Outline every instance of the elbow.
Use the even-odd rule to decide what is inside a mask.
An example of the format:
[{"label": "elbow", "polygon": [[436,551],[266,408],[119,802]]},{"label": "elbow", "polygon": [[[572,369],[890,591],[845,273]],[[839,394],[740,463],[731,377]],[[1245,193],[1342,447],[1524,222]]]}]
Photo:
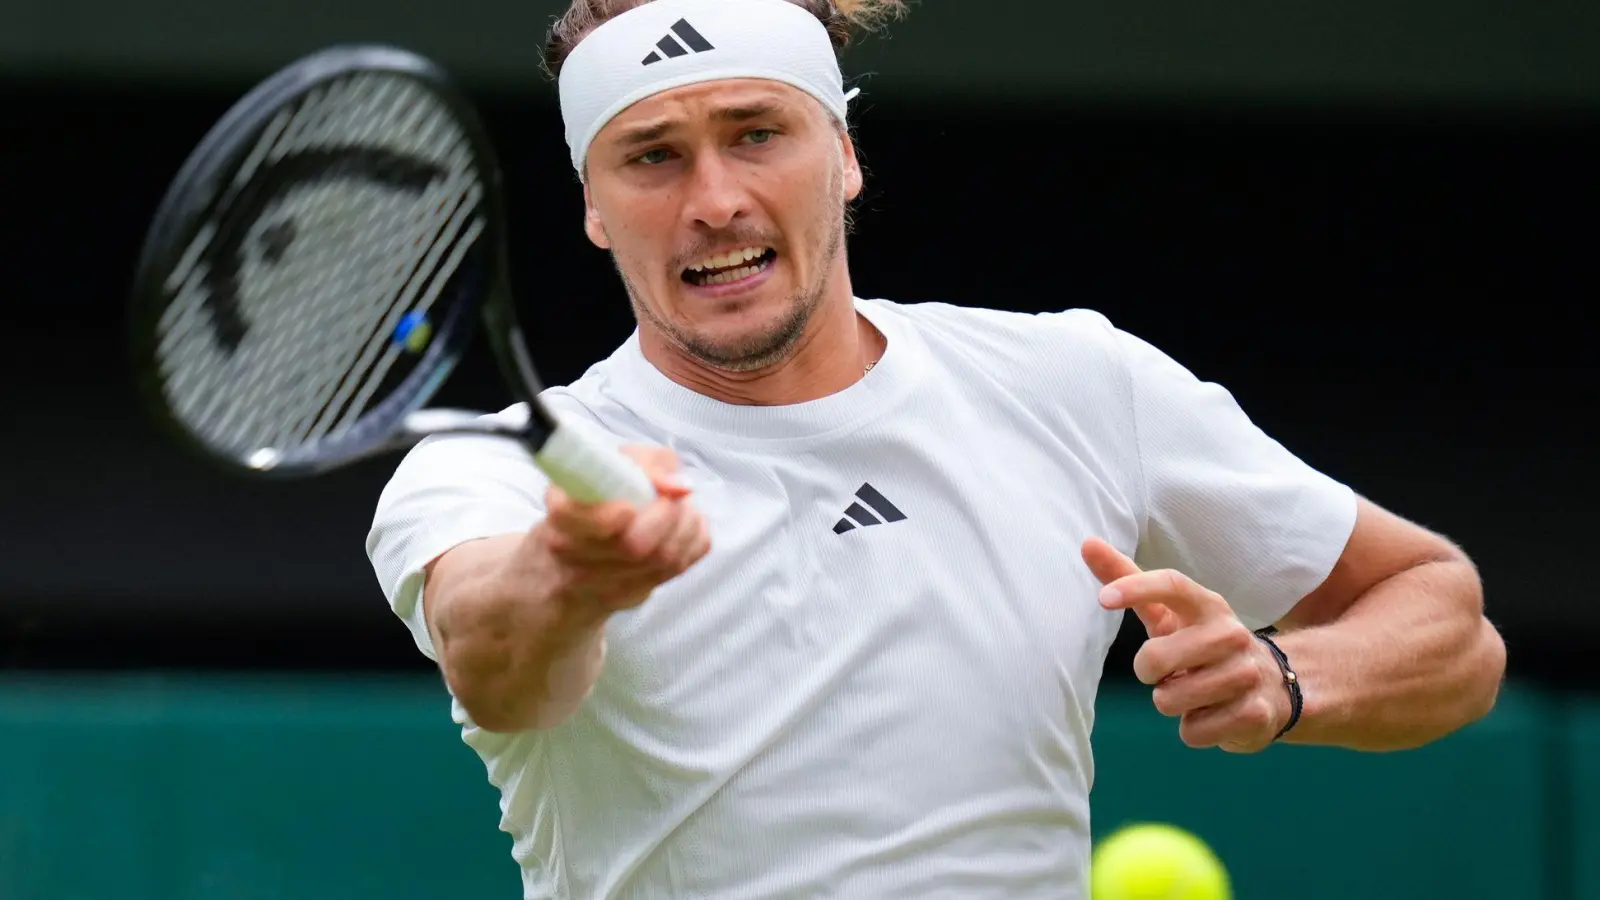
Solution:
[{"label": "elbow", "polygon": [[473,726],[490,733],[505,734],[544,730],[559,726],[572,716],[588,698],[594,680],[592,676],[553,695],[551,690],[560,686],[551,680],[561,673],[548,666],[535,667],[538,677],[525,666],[516,666],[510,647],[490,644],[469,649],[457,646],[444,658],[451,661],[443,669],[447,687]]},{"label": "elbow", "polygon": [[1500,634],[1487,619],[1481,619],[1473,634],[1469,648],[1464,652],[1458,676],[1451,687],[1449,701],[1439,707],[1445,712],[1439,723],[1440,731],[1420,742],[1418,746],[1446,737],[1489,716],[1495,707],[1505,680],[1506,664],[1506,647]]},{"label": "elbow", "polygon": [[485,731],[506,734],[529,730],[535,719],[535,713],[526,697],[521,696],[507,684],[507,678],[483,670],[482,666],[472,666],[458,647],[450,657],[450,664],[443,666],[445,682],[451,694],[472,725]]},{"label": "elbow", "polygon": [[562,724],[579,710],[580,703],[563,703],[552,700],[542,702],[509,689],[481,688],[474,690],[461,690],[451,685],[451,691],[472,725],[484,731],[499,734],[510,734],[552,729]]},{"label": "elbow", "polygon": [[[466,615],[465,603],[458,600],[447,605],[440,603],[433,617],[433,636],[440,671],[448,691],[471,725],[489,732],[508,733],[524,730],[531,713],[513,686],[513,662],[504,622],[488,622],[482,614]],[[475,608],[471,612],[482,613]]]},{"label": "elbow", "polygon": [[470,725],[489,732],[507,734],[528,730],[534,720],[536,711],[529,693],[522,687],[508,634],[480,627],[449,627],[463,625],[452,617],[450,622],[442,623],[435,636],[441,673],[448,690]]},{"label": "elbow", "polygon": [[499,697],[456,693],[457,697],[471,725],[488,732],[500,734],[511,734],[529,730],[532,725],[533,714],[506,703]]},{"label": "elbow", "polygon": [[479,696],[471,704],[457,696],[471,724],[484,731],[499,734],[509,734],[552,729],[564,723],[577,712],[579,705],[554,702],[532,702],[502,694],[498,696]]},{"label": "elbow", "polygon": [[1493,710],[1499,698],[1507,670],[1507,649],[1502,636],[1486,615],[1482,582],[1473,563],[1463,556],[1459,558],[1461,576],[1463,581],[1462,596],[1467,599],[1462,612],[1468,619],[1463,630],[1466,636],[1461,648],[1462,656],[1456,692],[1458,703],[1449,705],[1459,711],[1452,730],[1472,724],[1487,717]]},{"label": "elbow", "polygon": [[1448,738],[1489,716],[1497,703],[1505,679],[1506,651],[1503,639],[1491,623],[1484,619],[1475,630],[1469,647],[1465,647],[1447,682],[1436,682],[1434,701],[1430,704],[1436,714],[1410,720],[1409,725],[1398,725],[1391,741],[1369,748],[1381,751],[1401,751],[1417,749]]},{"label": "elbow", "polygon": [[1485,618],[1480,618],[1473,645],[1472,655],[1474,663],[1470,670],[1470,682],[1464,693],[1467,707],[1465,725],[1475,722],[1488,716],[1495,706],[1505,679],[1507,664],[1507,652],[1504,640],[1492,623]]},{"label": "elbow", "polygon": [[549,606],[524,593],[510,594],[482,587],[459,591],[437,610],[433,630],[441,670],[448,689],[471,726],[487,732],[505,734],[552,728],[569,719],[593,687],[604,658],[603,619],[596,623],[587,618],[574,622],[559,621]]}]

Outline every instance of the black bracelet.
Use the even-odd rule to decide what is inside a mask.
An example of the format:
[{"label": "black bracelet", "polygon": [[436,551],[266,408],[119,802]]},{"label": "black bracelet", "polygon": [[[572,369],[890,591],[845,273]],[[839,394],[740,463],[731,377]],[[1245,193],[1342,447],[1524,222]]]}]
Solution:
[{"label": "black bracelet", "polygon": [[1289,694],[1291,702],[1291,714],[1288,721],[1273,739],[1274,743],[1297,724],[1303,711],[1303,696],[1298,677],[1292,668],[1286,655],[1271,637],[1278,630],[1271,626],[1258,630],[1254,633],[1269,649],[1278,665],[1283,677],[1283,683]]}]

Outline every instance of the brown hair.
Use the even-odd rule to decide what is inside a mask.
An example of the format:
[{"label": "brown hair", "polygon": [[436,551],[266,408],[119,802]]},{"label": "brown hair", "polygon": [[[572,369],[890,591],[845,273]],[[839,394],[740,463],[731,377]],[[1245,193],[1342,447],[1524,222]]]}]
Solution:
[{"label": "brown hair", "polygon": [[[591,31],[608,20],[651,0],[573,0],[567,11],[555,20],[548,35],[543,56],[543,67],[551,78],[557,78],[563,63],[580,41]],[[872,30],[905,12],[907,0],[787,0],[816,16],[825,26],[837,51],[844,50],[858,33]]]}]

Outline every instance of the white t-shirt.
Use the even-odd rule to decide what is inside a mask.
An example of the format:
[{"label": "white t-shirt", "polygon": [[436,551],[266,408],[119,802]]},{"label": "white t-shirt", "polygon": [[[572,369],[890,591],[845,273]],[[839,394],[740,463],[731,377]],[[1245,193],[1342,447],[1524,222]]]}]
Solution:
[{"label": "white t-shirt", "polygon": [[[503,797],[501,827],[512,835],[527,898],[1088,898],[1090,739],[1098,681],[1121,616],[1097,605],[1098,582],[1078,556],[1083,539],[1099,535],[1146,567],[1176,567],[1227,598],[1250,627],[1273,623],[1326,577],[1353,529],[1353,491],[1310,468],[1252,425],[1224,388],[1202,382],[1156,349],[1085,310],[1038,315],[860,299],[856,306],[888,339],[883,360],[850,389],[809,403],[771,407],[726,405],[671,382],[642,357],[636,335],[571,386],[547,392],[554,409],[623,441],[673,447],[713,535],[710,555],[643,604],[608,621],[608,658],[592,694],[571,718],[551,729],[504,736],[476,729],[456,703],[454,714]],[[527,529],[539,519],[545,481],[517,444],[459,436],[428,441],[406,457],[382,496],[367,547],[384,590],[425,654],[433,655],[419,603],[422,566],[462,540]]]}]

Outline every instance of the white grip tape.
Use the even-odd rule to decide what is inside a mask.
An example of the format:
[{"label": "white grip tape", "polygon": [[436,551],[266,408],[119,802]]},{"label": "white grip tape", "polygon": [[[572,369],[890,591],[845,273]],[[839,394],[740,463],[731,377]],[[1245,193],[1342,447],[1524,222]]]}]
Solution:
[{"label": "white grip tape", "polygon": [[653,483],[637,463],[619,451],[584,435],[572,426],[563,424],[558,426],[535,455],[536,462],[553,482],[580,503],[594,503],[616,499],[627,500],[641,506],[653,501],[657,496]]}]

